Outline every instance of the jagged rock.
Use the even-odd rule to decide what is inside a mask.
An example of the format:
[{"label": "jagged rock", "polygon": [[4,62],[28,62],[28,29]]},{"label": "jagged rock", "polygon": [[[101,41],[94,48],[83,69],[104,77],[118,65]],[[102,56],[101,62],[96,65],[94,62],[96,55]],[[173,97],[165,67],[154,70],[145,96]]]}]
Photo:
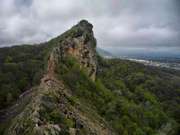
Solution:
[{"label": "jagged rock", "polygon": [[53,71],[51,70],[55,68],[52,68],[59,62],[66,57],[71,56],[77,60],[82,68],[86,69],[88,76],[93,80],[95,80],[97,68],[96,52],[95,50],[96,44],[96,40],[94,37],[92,29],[93,28],[92,24],[88,23],[87,21],[83,20],[84,21],[80,21],[80,23],[76,25],[71,29],[63,34],[62,36],[58,37],[58,43],[57,45],[53,50],[49,58],[49,63],[48,72],[52,73]]},{"label": "jagged rock", "polygon": [[110,131],[106,126],[99,122],[94,120],[94,121],[86,115],[80,111],[79,106],[73,106],[69,101],[72,95],[69,92],[68,88],[66,88],[62,81],[57,79],[55,70],[58,64],[61,64],[66,57],[73,57],[79,63],[80,67],[87,71],[88,76],[93,80],[95,80],[97,67],[96,53],[95,49],[96,45],[96,40],[94,37],[92,29],[93,27],[91,24],[84,20],[83,20],[62,35],[56,38],[56,44],[52,48],[49,54],[47,69],[46,73],[42,79],[40,85],[33,91],[35,95],[30,102],[19,115],[15,117],[6,132],[9,135],[22,135],[26,134],[35,135],[51,135],[68,134],[73,135],[77,134],[80,135],[84,134],[89,135],[110,135]]}]

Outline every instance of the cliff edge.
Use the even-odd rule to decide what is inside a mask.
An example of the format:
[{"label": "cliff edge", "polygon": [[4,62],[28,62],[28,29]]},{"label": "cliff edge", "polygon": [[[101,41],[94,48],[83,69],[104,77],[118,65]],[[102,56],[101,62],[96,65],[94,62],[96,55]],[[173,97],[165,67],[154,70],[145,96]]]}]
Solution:
[{"label": "cliff edge", "polygon": [[[68,59],[71,58],[79,65],[79,69],[84,71],[87,76],[90,80],[94,81],[96,77],[97,66],[96,53],[95,49],[96,47],[96,40],[94,37],[92,30],[93,26],[85,20],[81,20],[78,24],[74,26],[69,30],[60,36],[52,40],[55,44],[50,49],[48,58],[47,67],[46,71],[41,81],[40,85],[33,88],[32,93],[32,98],[28,104],[24,107],[23,111],[18,114],[12,121],[8,128],[5,132],[5,134],[10,135],[58,135],[62,134],[63,135],[67,134],[74,135],[108,135],[112,134],[108,128],[105,121],[100,117],[94,117],[87,111],[94,112],[89,108],[84,107],[78,100],[74,101],[71,90],[67,87],[61,79],[56,76],[58,76],[56,70],[62,71],[61,68]],[[98,116],[98,113],[93,114]]]}]

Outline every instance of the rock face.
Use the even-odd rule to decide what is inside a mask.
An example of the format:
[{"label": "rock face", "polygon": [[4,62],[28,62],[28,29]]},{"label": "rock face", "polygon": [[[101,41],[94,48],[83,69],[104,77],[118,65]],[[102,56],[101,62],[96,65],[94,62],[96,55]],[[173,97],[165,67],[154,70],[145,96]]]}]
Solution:
[{"label": "rock face", "polygon": [[61,63],[67,57],[74,57],[81,67],[86,71],[88,76],[94,81],[96,76],[97,65],[95,48],[96,46],[96,40],[93,35],[93,31],[92,30],[93,26],[84,20],[78,24],[71,29],[55,39],[56,44],[52,48],[49,54],[47,69],[47,71],[44,75],[39,86],[35,87],[32,93],[33,96],[30,102],[24,109],[20,114],[15,117],[6,132],[7,135],[57,135],[61,134],[78,135],[112,135],[111,131],[106,127],[108,127],[103,120],[99,120],[91,118],[82,111],[83,109],[78,104],[74,105],[72,98],[71,92],[65,86],[62,81],[57,79],[55,70],[57,65]]},{"label": "rock face", "polygon": [[53,50],[49,58],[49,61],[52,61],[53,58],[55,62],[56,63],[50,62],[48,69],[48,72],[52,72],[52,67],[56,65],[54,64],[60,62],[66,57],[72,57],[76,59],[79,63],[81,68],[84,68],[87,72],[88,76],[94,81],[96,76],[97,66],[96,53],[95,49],[96,45],[96,40],[94,37],[93,32],[92,30],[93,26],[85,20],[83,20],[66,32],[61,36],[57,38],[57,43],[58,43],[54,49],[53,47]]}]

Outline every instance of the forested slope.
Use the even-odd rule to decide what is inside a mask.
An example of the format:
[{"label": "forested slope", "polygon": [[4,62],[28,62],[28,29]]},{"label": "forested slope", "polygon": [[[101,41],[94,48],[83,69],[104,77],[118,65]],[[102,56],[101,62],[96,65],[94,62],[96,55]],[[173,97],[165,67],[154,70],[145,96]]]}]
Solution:
[{"label": "forested slope", "polygon": [[[89,135],[93,134],[98,135],[112,135],[116,134],[123,135],[179,135],[180,123],[180,74],[178,71],[144,66],[144,65],[125,60],[115,59],[106,59],[101,57],[96,51],[96,40],[93,35],[92,26],[87,21],[83,20],[62,35],[57,37],[48,42],[37,45],[27,45],[5,48],[0,48],[0,107],[1,111],[0,124],[0,134],[9,135],[45,135],[68,134]],[[7,113],[8,110],[13,112]]]}]

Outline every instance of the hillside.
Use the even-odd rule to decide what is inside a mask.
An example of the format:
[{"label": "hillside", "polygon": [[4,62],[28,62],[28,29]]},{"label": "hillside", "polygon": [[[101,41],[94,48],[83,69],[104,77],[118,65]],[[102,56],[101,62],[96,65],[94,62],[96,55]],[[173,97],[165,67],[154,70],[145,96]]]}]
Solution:
[{"label": "hillside", "polygon": [[5,135],[179,135],[180,123],[180,73],[173,70],[167,70],[149,67],[136,63],[124,60],[116,59],[106,59],[101,57],[96,51],[96,40],[93,33],[93,26],[85,20],[83,20],[66,32],[48,42],[33,46],[27,45],[0,49],[0,134]]},{"label": "hillside", "polygon": [[109,52],[100,48],[97,48],[96,50],[99,55],[105,58],[112,58],[116,56],[112,56],[114,55]]}]

